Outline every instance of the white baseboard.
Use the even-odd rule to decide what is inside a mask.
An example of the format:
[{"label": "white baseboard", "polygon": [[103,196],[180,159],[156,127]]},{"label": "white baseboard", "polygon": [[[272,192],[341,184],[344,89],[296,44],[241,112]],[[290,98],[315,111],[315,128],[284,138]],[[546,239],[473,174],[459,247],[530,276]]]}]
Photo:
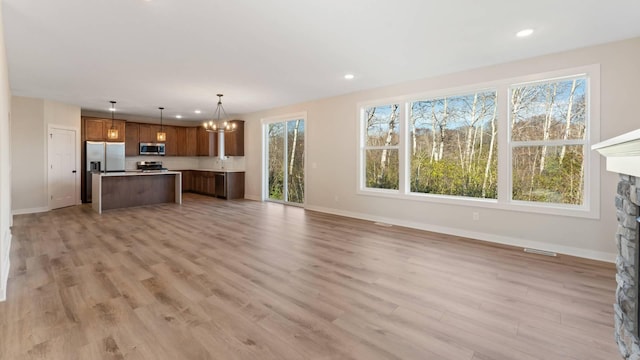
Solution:
[{"label": "white baseboard", "polygon": [[9,272],[10,268],[10,254],[11,242],[12,238],[10,230],[7,230],[4,236],[4,240],[0,242],[0,244],[7,244],[5,251],[2,252],[3,258],[0,263],[0,302],[5,301],[6,299],[7,288]]},{"label": "white baseboard", "polygon": [[616,258],[616,254],[554,244],[494,234],[472,231],[410,221],[406,221],[392,218],[375,216],[369,214],[346,211],[330,208],[311,206],[306,206],[305,209],[315,211],[376,222],[386,223],[399,226],[434,232],[457,236],[489,242],[518,247],[535,249],[573,256],[607,262],[614,263]]},{"label": "white baseboard", "polygon": [[49,211],[49,207],[36,207],[38,208],[34,208],[20,209],[12,210],[12,215],[17,215],[28,214],[45,212]]}]

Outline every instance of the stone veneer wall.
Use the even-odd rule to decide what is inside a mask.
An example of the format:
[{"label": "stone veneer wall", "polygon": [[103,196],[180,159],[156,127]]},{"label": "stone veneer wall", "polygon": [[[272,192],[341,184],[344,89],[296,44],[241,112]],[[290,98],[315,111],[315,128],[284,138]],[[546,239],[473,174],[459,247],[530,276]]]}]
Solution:
[{"label": "stone veneer wall", "polygon": [[640,360],[640,340],[637,335],[638,319],[638,234],[638,217],[640,201],[640,178],[621,174],[615,201],[617,211],[618,225],[616,236],[616,241],[618,252],[616,263],[617,272],[616,276],[617,286],[614,308],[615,314],[615,338],[624,360]]}]

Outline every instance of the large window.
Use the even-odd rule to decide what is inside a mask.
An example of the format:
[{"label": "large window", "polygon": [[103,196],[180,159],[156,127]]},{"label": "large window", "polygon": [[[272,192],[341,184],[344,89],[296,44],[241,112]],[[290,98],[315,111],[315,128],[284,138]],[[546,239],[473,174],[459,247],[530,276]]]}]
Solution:
[{"label": "large window", "polygon": [[496,91],[486,91],[469,94],[417,101],[410,103],[411,112],[409,120],[411,131],[411,156],[410,192],[489,198],[497,198],[497,162]]},{"label": "large window", "polygon": [[584,198],[584,156],[586,141],[587,115],[587,99],[586,95],[587,77],[581,77],[512,86],[510,90],[511,106],[510,114],[512,184],[512,199],[517,200],[564,204],[582,205]]},{"label": "large window", "polygon": [[371,188],[392,189],[397,190],[399,186],[399,123],[400,119],[399,114],[400,110],[398,104],[368,107],[364,109],[363,120],[365,124],[364,144],[365,186]]},{"label": "large window", "polygon": [[360,165],[360,193],[450,203],[474,201],[472,205],[564,215],[598,217],[599,167],[597,157],[590,152],[590,145],[598,141],[599,85],[599,66],[590,66],[582,68],[524,77],[471,86],[461,90],[447,90],[424,95],[410,95],[389,101],[375,101],[376,105],[364,103],[359,105],[361,118]]}]

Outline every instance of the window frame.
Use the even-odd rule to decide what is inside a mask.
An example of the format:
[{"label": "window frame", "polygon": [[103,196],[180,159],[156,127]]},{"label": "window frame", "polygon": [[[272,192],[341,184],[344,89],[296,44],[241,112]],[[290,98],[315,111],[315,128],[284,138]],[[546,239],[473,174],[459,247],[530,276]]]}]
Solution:
[{"label": "window frame", "polygon": [[[406,141],[407,161],[406,168],[410,170],[412,147],[410,139],[410,127],[411,105],[416,102],[423,101],[431,101],[446,98],[472,95],[478,93],[492,92],[495,93],[495,102],[497,107],[498,99],[498,88],[495,86],[475,87],[471,87],[459,88],[454,91],[450,91],[444,95],[440,96],[434,96],[432,91],[428,97],[413,97],[406,101],[407,116],[405,120],[406,124],[407,132],[405,139]],[[406,174],[407,182],[406,187],[408,195],[421,195],[436,196],[449,197],[473,200],[482,200],[495,201],[498,199],[484,198],[466,196],[439,194],[434,194],[411,191],[410,180],[411,182],[411,174]],[[498,131],[500,128],[500,124],[498,124]],[[500,117],[497,113],[495,117]]]},{"label": "window frame", "polygon": [[[307,111],[298,112],[272,116],[260,119],[262,151],[261,160],[261,191],[260,200],[264,202],[271,202],[300,207],[305,207],[307,196],[308,172],[308,160],[307,156],[308,152],[306,147],[308,146],[307,136],[308,130]],[[304,174],[303,179],[305,186],[303,203],[298,203],[281,200],[269,199],[268,168],[269,155],[268,126],[271,124],[284,122],[286,132],[286,122],[298,119],[303,120],[304,124],[304,142],[305,146],[304,157]],[[286,137],[285,131],[285,153],[288,152]],[[288,176],[287,168],[285,165],[284,173]],[[285,184],[284,191],[287,191],[287,184]]]},{"label": "window frame", "polygon": [[[359,188],[365,189],[365,191],[383,194],[400,194],[404,192],[406,187],[405,182],[406,181],[404,173],[405,165],[403,159],[405,152],[403,149],[403,134],[406,128],[404,119],[406,112],[406,105],[399,100],[390,99],[388,102],[379,102],[379,101],[364,103],[359,107],[358,114],[360,125],[360,136],[358,144],[359,152],[359,166],[361,173],[359,177]],[[386,146],[371,146],[367,145],[367,127],[365,114],[367,108],[376,107],[392,106],[398,104],[398,144]],[[366,186],[366,156],[367,150],[397,150],[399,162],[398,167],[398,189],[372,188]]]},{"label": "window frame", "polygon": [[[364,196],[372,196],[460,206],[470,206],[494,209],[554,215],[598,219],[600,215],[600,160],[596,152],[592,151],[590,146],[600,141],[600,64],[588,65],[507,78],[479,83],[472,83],[461,86],[361,102],[357,104],[358,134],[358,161],[357,165],[358,177],[356,194]],[[510,89],[519,85],[582,77],[586,78],[586,86],[587,106],[585,139],[583,144],[584,184],[584,196],[582,205],[577,205],[512,200],[512,144],[509,124],[511,107]],[[498,161],[497,174],[498,190],[497,199],[490,199],[448,195],[410,192],[410,176],[408,172],[410,161],[409,107],[412,102],[426,99],[460,95],[488,90],[496,90],[497,118],[497,143]],[[399,190],[365,188],[366,181],[364,149],[366,132],[366,124],[363,116],[365,108],[373,106],[383,106],[381,104],[398,104],[400,109],[399,134]]]},{"label": "window frame", "polygon": [[583,204],[579,205],[555,203],[548,203],[513,199],[513,181],[509,181],[509,198],[512,203],[525,205],[530,204],[549,204],[558,207],[578,210],[584,208],[587,200],[586,174],[588,170],[587,161],[591,150],[589,142],[590,129],[592,125],[590,121],[591,113],[590,99],[591,85],[591,81],[589,75],[584,73],[574,75],[557,77],[511,84],[508,89],[508,115],[507,124],[511,122],[513,113],[512,108],[511,93],[512,89],[523,86],[539,84],[547,84],[566,80],[579,79],[585,79],[585,93],[587,104],[585,116],[585,134],[584,139],[570,139],[564,140],[560,139],[538,140],[529,140],[525,141],[519,140],[513,140],[513,135],[511,127],[507,127],[509,148],[507,155],[509,159],[509,179],[512,179],[513,173],[513,149],[520,147],[579,145],[583,147],[582,151],[583,155],[583,164],[585,171],[583,195]]}]

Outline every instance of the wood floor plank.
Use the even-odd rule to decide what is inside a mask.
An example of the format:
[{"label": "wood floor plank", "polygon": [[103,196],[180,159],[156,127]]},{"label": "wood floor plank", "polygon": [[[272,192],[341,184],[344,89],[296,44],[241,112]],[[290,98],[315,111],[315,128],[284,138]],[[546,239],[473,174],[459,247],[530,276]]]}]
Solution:
[{"label": "wood floor plank", "polygon": [[[123,299],[127,302],[132,309],[142,306],[154,303],[155,299],[151,293],[147,289],[142,286],[138,279],[131,276],[131,272],[126,267],[121,267],[109,272],[107,276],[108,276],[110,280],[118,290]],[[152,276],[151,274],[144,279]]]},{"label": "wood floor plank", "polygon": [[151,304],[150,306],[141,307],[134,310],[134,312],[148,330],[151,331],[156,340],[156,346],[160,346],[164,351],[164,358],[183,359],[187,360],[194,359],[209,359],[214,356],[198,341],[193,341],[190,332],[182,328],[178,328],[171,324],[175,319]]},{"label": "wood floor plank", "polygon": [[275,204],[241,200],[227,201],[186,193],[181,204],[163,204],[95,213],[88,204],[43,213],[14,216],[8,300],[0,305],[0,359],[41,359],[238,359],[382,360],[387,359],[486,360],[548,360],[619,359],[613,336],[613,303],[615,291],[615,267],[611,264],[565,256],[553,258],[524,253],[520,249],[452,236],[398,227],[378,227],[369,222]]}]

